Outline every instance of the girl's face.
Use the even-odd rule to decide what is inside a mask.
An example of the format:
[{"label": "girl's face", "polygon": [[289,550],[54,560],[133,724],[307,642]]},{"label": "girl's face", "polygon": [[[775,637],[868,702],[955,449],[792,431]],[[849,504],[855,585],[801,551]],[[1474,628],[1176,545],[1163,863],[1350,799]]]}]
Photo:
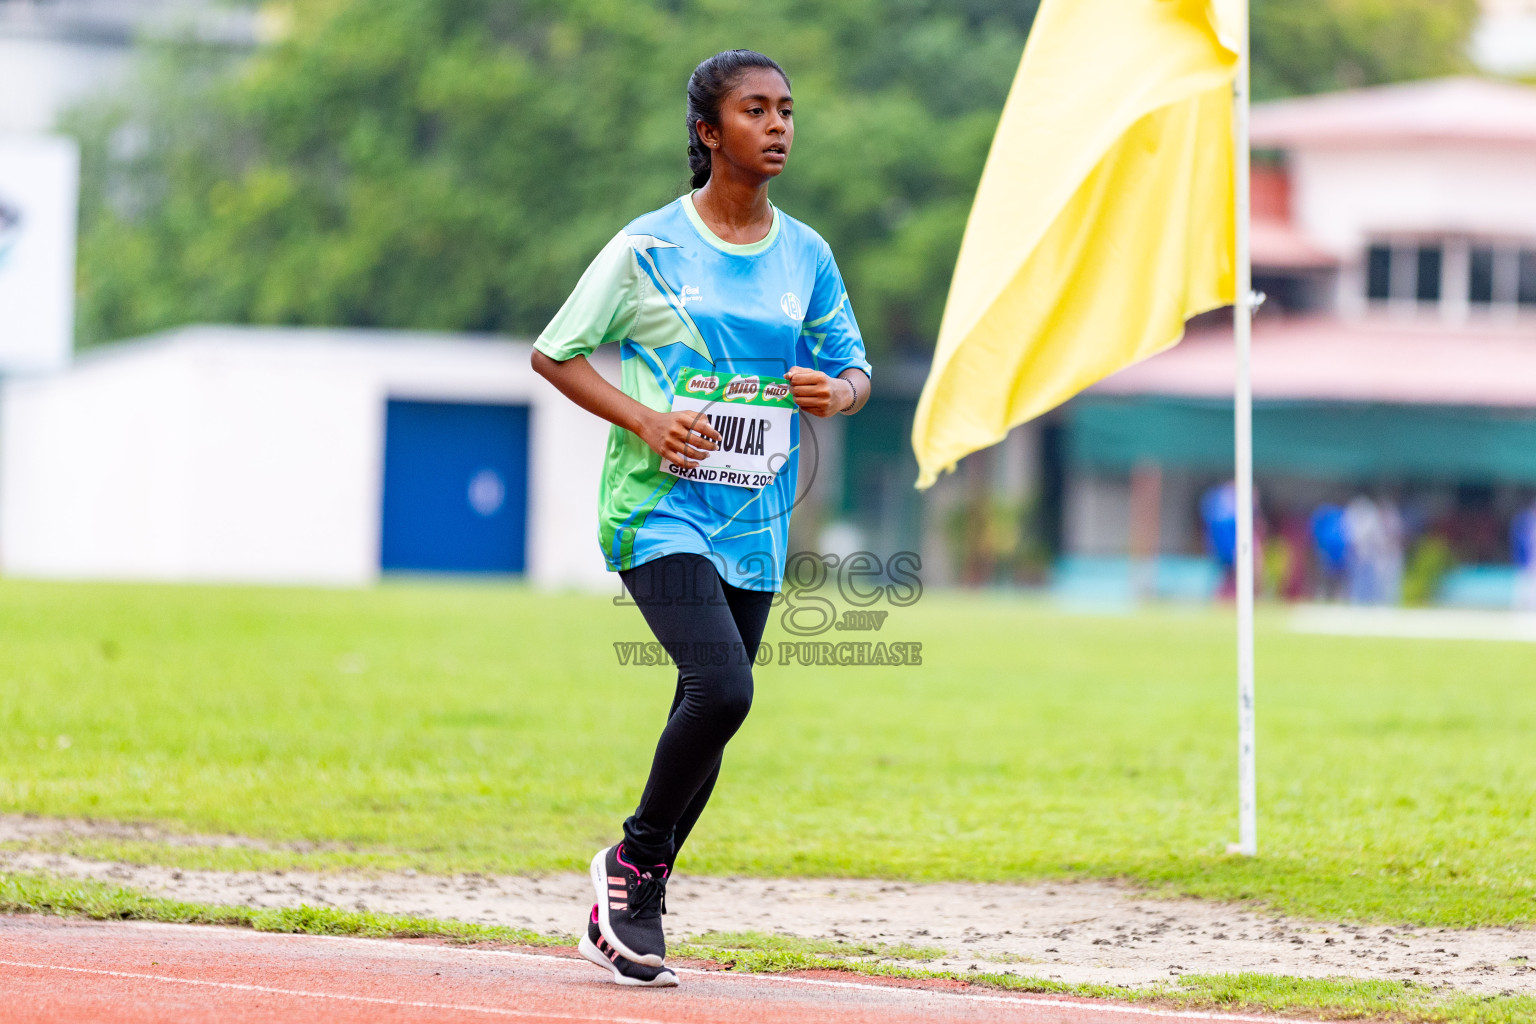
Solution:
[{"label": "girl's face", "polygon": [[728,163],[749,177],[773,178],[783,171],[793,139],[793,103],[788,83],[773,69],[753,68],[744,73],[720,104],[718,128],[701,121],[697,127],[701,138]]}]

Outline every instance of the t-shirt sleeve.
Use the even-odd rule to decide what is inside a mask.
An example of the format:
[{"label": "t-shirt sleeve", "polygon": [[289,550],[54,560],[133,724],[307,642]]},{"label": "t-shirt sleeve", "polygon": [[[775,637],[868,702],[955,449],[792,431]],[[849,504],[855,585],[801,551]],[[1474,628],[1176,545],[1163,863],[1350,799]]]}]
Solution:
[{"label": "t-shirt sleeve", "polygon": [[622,340],[631,329],[639,304],[639,272],[627,234],[621,231],[594,258],[561,308],[535,342],[534,347],[556,361],[564,361],[579,355],[588,355],[603,343]]},{"label": "t-shirt sleeve", "polygon": [[825,249],[818,265],[813,293],[808,304],[800,338],[801,362],[834,377],[849,367],[856,367],[868,374],[872,373],[861,334],[853,313],[842,278],[830,250]]}]

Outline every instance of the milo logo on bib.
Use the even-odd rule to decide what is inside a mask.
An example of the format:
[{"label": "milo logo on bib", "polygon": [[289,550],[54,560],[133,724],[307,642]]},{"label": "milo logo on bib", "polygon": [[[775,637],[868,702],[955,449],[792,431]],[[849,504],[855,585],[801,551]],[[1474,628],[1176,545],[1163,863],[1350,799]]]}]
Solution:
[{"label": "milo logo on bib", "polygon": [[724,397],[725,401],[747,401],[757,397],[760,390],[760,380],[756,375],[737,377],[730,381],[725,388]]},{"label": "milo logo on bib", "polygon": [[778,472],[787,464],[792,446],[790,437],[796,408],[787,380],[753,374],[726,374],[686,368],[679,376],[672,404],[673,411],[692,411],[707,417],[721,437],[720,445],[692,468],[681,468],[663,459],[662,470],[676,477],[698,483],[721,484],[757,489],[772,483]]}]

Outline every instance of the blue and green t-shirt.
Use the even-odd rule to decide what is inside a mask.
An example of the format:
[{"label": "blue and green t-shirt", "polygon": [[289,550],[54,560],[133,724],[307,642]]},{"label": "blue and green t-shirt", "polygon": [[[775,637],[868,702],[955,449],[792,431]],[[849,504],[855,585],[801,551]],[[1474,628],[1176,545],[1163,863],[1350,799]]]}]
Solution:
[{"label": "blue and green t-shirt", "polygon": [[[816,232],[774,207],[772,225],[764,240],[744,246],[723,241],[706,226],[687,195],[626,225],[599,253],[534,347],[558,361],[589,354],[605,342],[620,344],[623,391],[654,410],[669,410],[680,373],[688,368],[780,378],[792,366],[810,367],[834,376],[851,366],[870,372],[862,339],[830,247]],[[600,491],[599,539],[609,570],[627,569],[670,553],[695,553],[711,557],[728,583],[748,590],[779,590],[785,565],[788,523],[797,492],[797,458],[791,457],[772,483],[758,490],[680,479],[662,471],[660,457],[634,433],[614,425],[610,432]],[[798,417],[791,427],[791,456],[796,456],[801,435]]]}]

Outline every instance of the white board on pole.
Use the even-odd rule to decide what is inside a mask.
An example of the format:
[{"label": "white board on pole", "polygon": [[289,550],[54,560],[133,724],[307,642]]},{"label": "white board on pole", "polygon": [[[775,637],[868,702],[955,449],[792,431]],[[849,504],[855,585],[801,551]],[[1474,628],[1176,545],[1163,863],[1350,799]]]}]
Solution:
[{"label": "white board on pole", "polygon": [[68,365],[73,347],[77,210],[79,182],[79,150],[72,139],[34,135],[0,135],[0,374],[51,372]]}]

